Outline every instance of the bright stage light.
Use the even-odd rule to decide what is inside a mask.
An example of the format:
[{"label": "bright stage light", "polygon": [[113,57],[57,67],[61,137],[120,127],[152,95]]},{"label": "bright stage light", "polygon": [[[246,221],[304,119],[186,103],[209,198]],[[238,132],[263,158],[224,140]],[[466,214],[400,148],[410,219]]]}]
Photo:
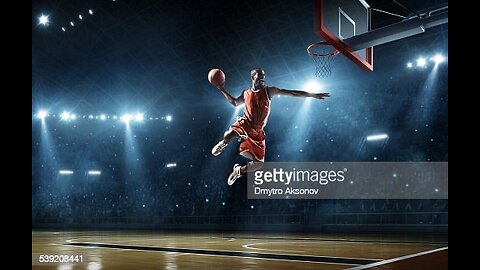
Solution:
[{"label": "bright stage light", "polygon": [[144,115],[140,113],[137,113],[135,116],[135,121],[140,122],[142,122],[144,119]]},{"label": "bright stage light", "polygon": [[369,141],[373,141],[387,139],[388,137],[388,135],[386,134],[377,134],[379,135],[375,135],[367,136],[366,140]]},{"label": "bright stage light", "polygon": [[170,163],[166,164],[166,166],[167,168],[176,167],[176,163]]},{"label": "bright stage light", "polygon": [[436,66],[437,65],[445,61],[445,57],[444,56],[440,54],[436,54],[431,60],[435,62]]},{"label": "bright stage light", "polygon": [[69,170],[61,170],[60,169],[59,174],[64,175],[70,175],[74,173],[73,171]]},{"label": "bright stage light", "polygon": [[91,175],[100,175],[101,173],[101,171],[95,170],[92,170],[88,171],[88,174]]},{"label": "bright stage light", "polygon": [[38,19],[39,20],[39,24],[44,25],[44,26],[48,25],[49,21],[48,16],[42,14]]},{"label": "bright stage light", "polygon": [[44,120],[45,118],[48,114],[48,112],[44,110],[40,110],[37,114],[37,118],[42,119],[40,120]]},{"label": "bright stage light", "polygon": [[63,112],[60,116],[61,120],[68,121],[70,118],[70,113],[66,112]]},{"label": "bright stage light", "polygon": [[409,62],[407,64],[407,68],[412,68],[413,67],[413,63]]},{"label": "bright stage light", "polygon": [[167,115],[165,118],[166,121],[171,122],[172,120],[172,116],[171,115]]},{"label": "bright stage light", "polygon": [[321,86],[317,81],[313,80],[307,82],[304,87],[305,91],[312,93],[319,93],[321,90]]},{"label": "bright stage light", "polygon": [[132,116],[129,114],[125,114],[120,118],[121,120],[122,121],[126,123],[128,123],[132,120]]},{"label": "bright stage light", "polygon": [[426,65],[426,59],[421,57],[422,58],[417,59],[417,67],[425,67]]},{"label": "bright stage light", "polygon": [[100,120],[106,120],[106,115],[105,114],[101,114],[100,116]]},{"label": "bright stage light", "polygon": [[90,15],[93,15],[93,11],[94,10],[90,9],[88,11]]}]

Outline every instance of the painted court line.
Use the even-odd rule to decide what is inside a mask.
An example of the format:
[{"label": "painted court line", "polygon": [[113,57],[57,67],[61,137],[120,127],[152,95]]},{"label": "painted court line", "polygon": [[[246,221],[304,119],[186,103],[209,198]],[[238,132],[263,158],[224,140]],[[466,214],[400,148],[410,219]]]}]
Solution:
[{"label": "painted court line", "polygon": [[365,264],[376,262],[379,260],[351,258],[339,257],[317,256],[296,255],[286,254],[261,253],[219,250],[197,249],[176,248],[170,247],[135,246],[131,245],[122,245],[101,243],[81,242],[67,242],[65,245],[77,246],[93,248],[103,248],[124,249],[142,251],[176,252],[190,254],[212,255],[248,258],[269,259],[276,259],[297,261],[310,262],[327,263],[348,264],[352,265]]},{"label": "painted court line", "polygon": [[447,247],[444,247],[432,250],[425,251],[417,253],[394,258],[368,264],[347,269],[350,270],[359,270],[366,269],[382,265],[388,264],[399,261],[408,259],[425,255],[446,250],[448,249],[448,245]]}]

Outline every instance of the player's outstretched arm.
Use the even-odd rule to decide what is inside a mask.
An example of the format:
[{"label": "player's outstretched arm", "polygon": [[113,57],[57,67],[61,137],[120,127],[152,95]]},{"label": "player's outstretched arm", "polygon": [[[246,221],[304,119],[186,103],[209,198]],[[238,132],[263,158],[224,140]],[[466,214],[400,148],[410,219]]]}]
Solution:
[{"label": "player's outstretched arm", "polygon": [[280,89],[276,87],[270,87],[268,88],[269,94],[270,96],[281,95],[285,96],[300,97],[310,97],[319,99],[323,99],[327,97],[331,97],[329,93],[311,93],[299,90],[294,90]]},{"label": "player's outstretched arm", "polygon": [[225,97],[229,103],[236,107],[244,103],[243,95],[243,91],[239,97],[235,98],[229,94],[224,85],[225,84],[218,86],[217,87],[217,88]]}]

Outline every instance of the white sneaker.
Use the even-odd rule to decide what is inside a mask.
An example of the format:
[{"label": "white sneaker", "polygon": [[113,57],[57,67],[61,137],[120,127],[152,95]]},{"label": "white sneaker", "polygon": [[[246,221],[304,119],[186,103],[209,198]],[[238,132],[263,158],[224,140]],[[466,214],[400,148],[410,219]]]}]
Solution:
[{"label": "white sneaker", "polygon": [[235,164],[233,168],[233,171],[230,175],[227,182],[229,186],[230,185],[233,185],[236,180],[242,176],[240,170],[241,166],[239,164]]},{"label": "white sneaker", "polygon": [[228,144],[223,140],[221,140],[213,147],[211,151],[212,155],[217,156],[222,153],[225,148],[226,148]]}]

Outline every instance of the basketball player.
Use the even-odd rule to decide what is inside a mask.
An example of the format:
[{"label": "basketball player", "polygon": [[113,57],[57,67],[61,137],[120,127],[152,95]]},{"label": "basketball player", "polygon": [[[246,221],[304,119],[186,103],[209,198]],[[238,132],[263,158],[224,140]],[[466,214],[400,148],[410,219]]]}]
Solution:
[{"label": "basketball player", "polygon": [[252,87],[243,91],[241,95],[235,98],[230,95],[225,88],[225,83],[216,87],[223,94],[230,104],[236,107],[245,103],[244,113],[242,117],[237,117],[237,119],[224,134],[224,138],[215,145],[211,151],[214,156],[218,156],[232,140],[242,138],[239,148],[240,155],[252,160],[242,167],[238,164],[233,165],[233,170],[228,179],[228,185],[232,185],[235,181],[247,172],[255,171],[263,166],[265,154],[265,133],[263,129],[267,123],[268,118],[270,111],[270,102],[272,97],[276,95],[280,95],[296,97],[310,97],[319,99],[323,99],[330,96],[329,93],[312,93],[296,90],[287,90],[265,85],[265,72],[260,68],[256,68],[250,71]]}]

